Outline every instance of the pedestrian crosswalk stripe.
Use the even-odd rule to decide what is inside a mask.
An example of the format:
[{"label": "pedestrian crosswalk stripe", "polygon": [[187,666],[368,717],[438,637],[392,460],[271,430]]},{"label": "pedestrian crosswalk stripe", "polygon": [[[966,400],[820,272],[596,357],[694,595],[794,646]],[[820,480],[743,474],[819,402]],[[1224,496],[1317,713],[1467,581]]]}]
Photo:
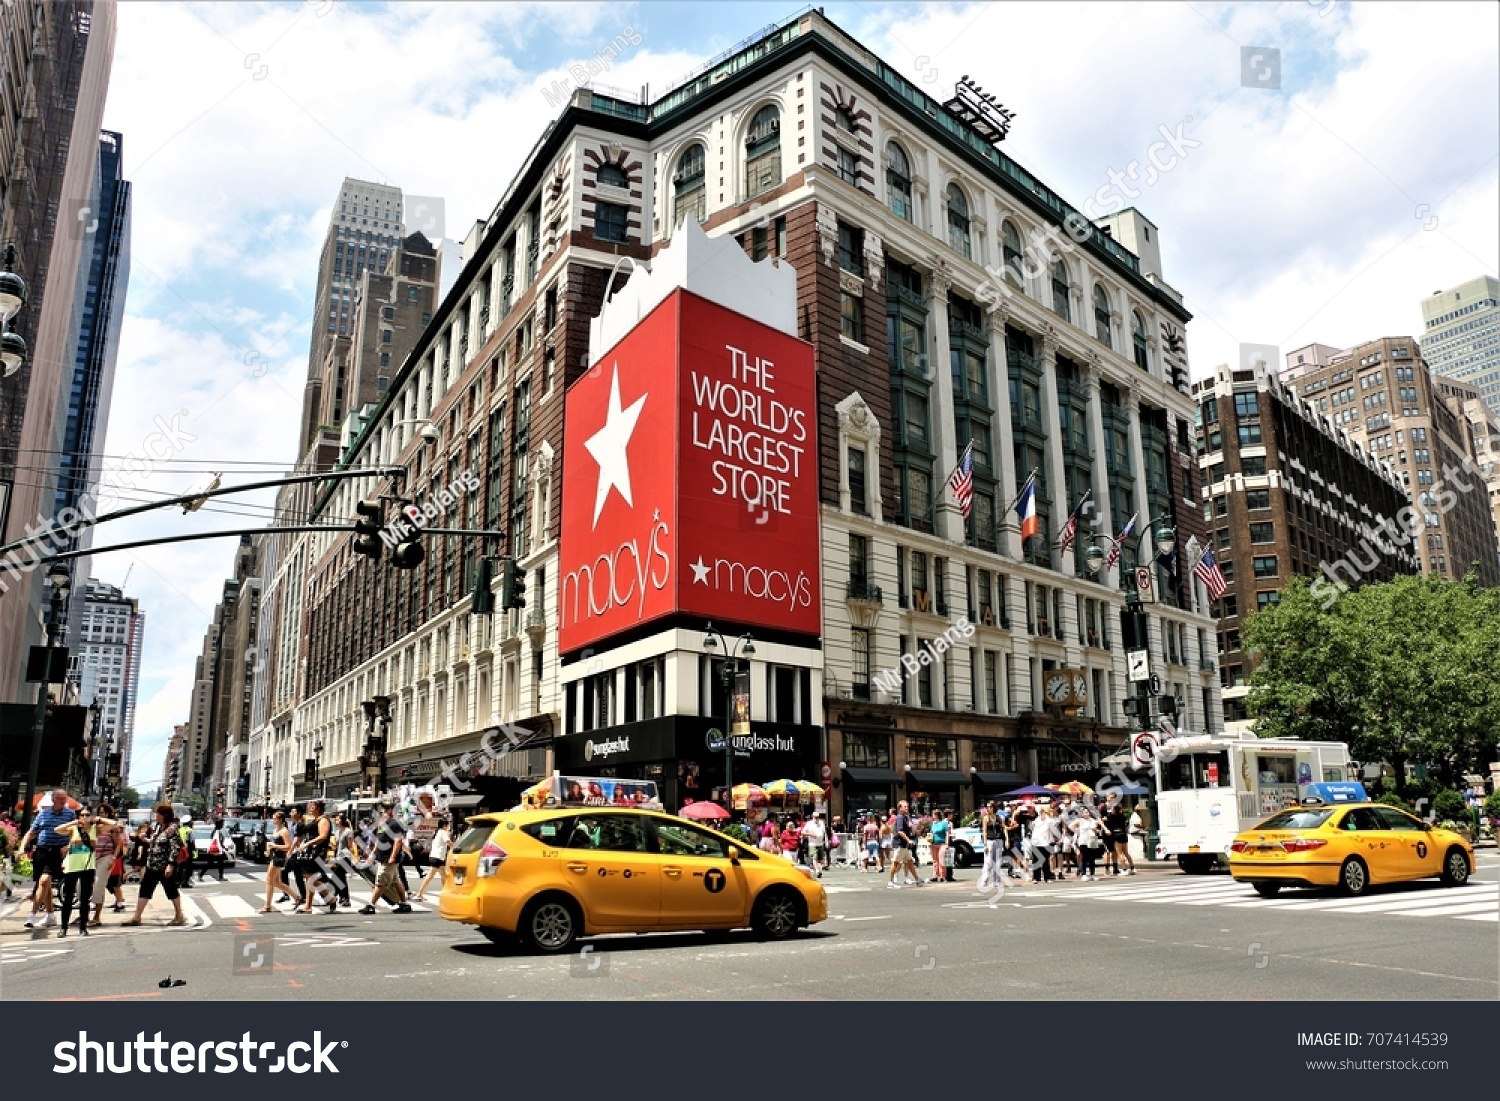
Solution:
[{"label": "pedestrian crosswalk stripe", "polygon": [[1460,916],[1467,913],[1494,913],[1496,909],[1496,900],[1481,900],[1455,906],[1436,906],[1423,909],[1402,911],[1399,916]]},{"label": "pedestrian crosswalk stripe", "polygon": [[1460,920],[1493,921],[1500,922],[1500,911],[1494,911],[1486,913],[1454,915]]},{"label": "pedestrian crosswalk stripe", "polygon": [[[1294,896],[1265,901],[1265,906],[1291,910],[1342,910],[1369,904],[1373,899],[1369,896],[1306,899]],[[1408,894],[1394,897],[1408,898],[1441,899],[1446,902],[1488,898],[1500,902],[1500,896],[1493,888],[1481,885],[1466,888],[1434,890],[1429,888],[1418,895]]]},{"label": "pedestrian crosswalk stripe", "polygon": [[253,916],[258,909],[244,898],[238,895],[230,894],[212,894],[201,897],[208,904],[220,918],[236,918]]}]

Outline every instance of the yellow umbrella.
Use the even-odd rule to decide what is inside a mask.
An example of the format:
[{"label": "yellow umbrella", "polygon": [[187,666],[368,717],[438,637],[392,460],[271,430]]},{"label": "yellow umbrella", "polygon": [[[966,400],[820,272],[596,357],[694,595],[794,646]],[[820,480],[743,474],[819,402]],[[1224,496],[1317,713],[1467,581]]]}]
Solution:
[{"label": "yellow umbrella", "polygon": [[732,801],[734,809],[743,810],[765,805],[767,796],[765,790],[755,784],[742,784],[735,786],[732,790]]},{"label": "yellow umbrella", "polygon": [[1048,785],[1046,786],[1065,794],[1076,795],[1094,794],[1094,790],[1090,787],[1079,781],[1072,781],[1059,785]]}]

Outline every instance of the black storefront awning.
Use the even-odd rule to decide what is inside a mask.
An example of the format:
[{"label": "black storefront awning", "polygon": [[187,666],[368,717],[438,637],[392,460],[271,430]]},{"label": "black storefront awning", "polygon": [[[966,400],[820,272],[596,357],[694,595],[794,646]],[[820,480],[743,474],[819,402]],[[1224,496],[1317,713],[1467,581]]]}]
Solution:
[{"label": "black storefront awning", "polygon": [[980,786],[1002,790],[1008,790],[1025,786],[1030,782],[1019,773],[1009,772],[999,772],[977,771],[973,775],[974,782]]},{"label": "black storefront awning", "polygon": [[879,784],[893,784],[901,782],[901,778],[895,771],[890,769],[846,766],[844,772],[854,783]]},{"label": "black storefront awning", "polygon": [[968,784],[968,777],[964,774],[955,770],[923,770],[913,769],[908,771],[908,784],[915,784],[924,787],[935,787],[939,788],[964,786]]}]

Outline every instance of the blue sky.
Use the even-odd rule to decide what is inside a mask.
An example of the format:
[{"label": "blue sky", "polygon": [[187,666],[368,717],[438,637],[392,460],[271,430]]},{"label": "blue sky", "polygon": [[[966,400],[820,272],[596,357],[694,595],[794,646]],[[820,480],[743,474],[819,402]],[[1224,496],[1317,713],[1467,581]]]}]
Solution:
[{"label": "blue sky", "polygon": [[[1477,4],[1348,4],[826,4],[827,16],[938,99],[969,74],[1017,114],[1005,151],[1077,205],[1148,149],[1166,127],[1199,142],[1134,202],[1161,230],[1164,273],[1195,315],[1187,336],[1195,376],[1236,358],[1238,343],[1342,345],[1381,335],[1420,334],[1419,297],[1498,267],[1497,7]],[[269,4],[123,4],[105,127],[123,131],[126,173],[135,186],[132,276],[107,452],[138,455],[157,418],[177,415],[194,440],[141,484],[143,492],[180,493],[205,469],[248,480],[293,460],[319,248],[339,183],[347,175],[393,183],[409,194],[443,198],[446,236],[457,239],[490,211],[554,111],[542,91],[628,30],[639,38],[596,82],[658,95],[705,61],[797,9],[767,4],[363,4],[345,0]],[[158,776],[173,722],[186,721],[194,659],[234,554],[231,541],[96,556],[93,575],[118,584],[133,561],[130,589],[149,614],[132,779],[145,784]],[[260,522],[242,515],[170,512],[100,528],[97,544]],[[1242,47],[1279,51],[1279,89],[1242,84]],[[265,495],[221,507],[264,516]]]}]

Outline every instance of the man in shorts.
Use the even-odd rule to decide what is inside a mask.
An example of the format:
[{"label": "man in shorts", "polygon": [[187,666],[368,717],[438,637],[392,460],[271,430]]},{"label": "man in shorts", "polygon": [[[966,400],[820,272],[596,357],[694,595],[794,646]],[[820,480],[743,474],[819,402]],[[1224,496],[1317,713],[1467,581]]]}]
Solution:
[{"label": "man in shorts", "polygon": [[375,914],[377,901],[389,891],[394,891],[399,901],[393,908],[394,913],[412,913],[406,892],[399,875],[401,861],[406,845],[406,831],[392,801],[382,803],[383,820],[375,828],[375,850],[373,864],[376,875],[375,886],[369,903],[359,913],[366,915]]},{"label": "man in shorts", "polygon": [[910,816],[908,803],[904,801],[898,804],[898,811],[891,821],[892,831],[892,861],[887,885],[889,889],[899,889],[903,885],[896,881],[898,875],[909,876],[913,885],[921,884],[913,857],[916,843],[916,828]]},{"label": "man in shorts", "polygon": [[77,820],[77,813],[67,806],[68,797],[65,790],[57,789],[51,793],[49,802],[41,806],[19,845],[20,850],[31,854],[34,883],[30,916],[24,924],[26,928],[44,928],[52,919],[54,886],[61,886],[63,878],[63,852],[70,839],[56,829]]}]

